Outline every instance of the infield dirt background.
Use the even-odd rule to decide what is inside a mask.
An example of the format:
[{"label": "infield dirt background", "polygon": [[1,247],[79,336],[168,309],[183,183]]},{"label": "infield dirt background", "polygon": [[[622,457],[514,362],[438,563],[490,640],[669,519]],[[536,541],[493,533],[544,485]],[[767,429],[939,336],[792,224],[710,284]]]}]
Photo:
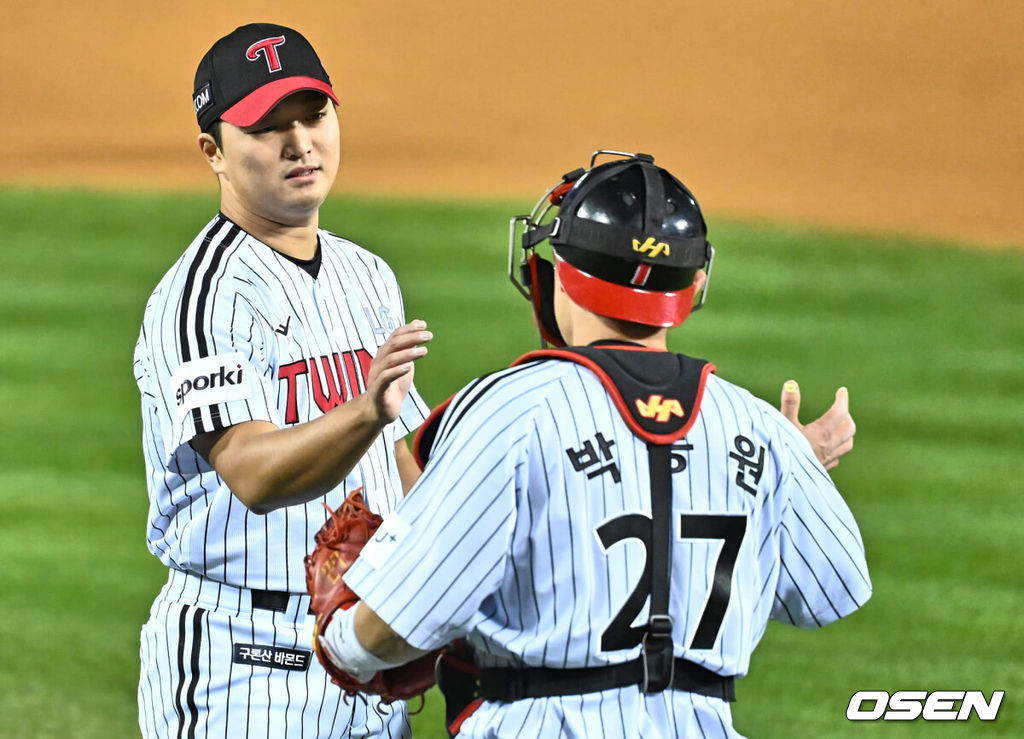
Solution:
[{"label": "infield dirt background", "polygon": [[597,147],[650,152],[692,187],[706,212],[742,217],[926,235],[972,244],[1024,244],[1024,4],[1017,0],[859,0],[845,4],[815,0],[738,0],[734,2],[474,0],[271,3],[256,1],[145,3],[120,1],[3,3],[0,16],[5,33],[0,49],[0,185],[85,185],[126,189],[215,188],[194,144],[196,128],[190,102],[195,65],[211,43],[237,25],[258,19],[296,26],[317,46],[342,100],[343,166],[336,191],[375,194],[536,198],[563,172],[582,165]]}]

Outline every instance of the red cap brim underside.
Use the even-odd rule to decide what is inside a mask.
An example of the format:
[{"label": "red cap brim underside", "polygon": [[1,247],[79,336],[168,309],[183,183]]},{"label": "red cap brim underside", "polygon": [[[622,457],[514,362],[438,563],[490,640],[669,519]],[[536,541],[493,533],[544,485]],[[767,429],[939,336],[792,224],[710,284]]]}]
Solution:
[{"label": "red cap brim underside", "polygon": [[296,92],[307,90],[322,92],[338,105],[338,100],[329,84],[311,77],[295,76],[280,79],[266,84],[251,93],[222,114],[220,118],[236,126],[243,127],[254,125],[275,107],[284,98]]},{"label": "red cap brim underside", "polygon": [[681,290],[667,292],[643,290],[602,280],[577,269],[555,254],[556,267],[561,284],[573,301],[592,312],[613,318],[652,326],[669,327],[681,324],[689,315],[692,309],[695,290],[693,285]]}]

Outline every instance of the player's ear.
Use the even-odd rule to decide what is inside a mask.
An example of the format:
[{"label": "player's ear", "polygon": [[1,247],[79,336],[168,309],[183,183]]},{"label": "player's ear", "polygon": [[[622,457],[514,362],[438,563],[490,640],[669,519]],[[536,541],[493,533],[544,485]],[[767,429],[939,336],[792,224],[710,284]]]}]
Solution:
[{"label": "player's ear", "polygon": [[215,173],[219,173],[222,168],[223,162],[223,154],[214,137],[210,133],[203,132],[198,135],[197,143],[201,152],[211,168]]},{"label": "player's ear", "polygon": [[707,272],[703,269],[698,269],[694,276],[693,284],[695,288],[694,292],[698,294],[706,282],[707,278]]}]

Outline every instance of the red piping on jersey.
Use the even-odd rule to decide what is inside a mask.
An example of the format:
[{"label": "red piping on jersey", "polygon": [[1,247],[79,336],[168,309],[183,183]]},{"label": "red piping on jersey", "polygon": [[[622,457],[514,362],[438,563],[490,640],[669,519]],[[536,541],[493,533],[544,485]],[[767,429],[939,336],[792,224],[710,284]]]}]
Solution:
[{"label": "red piping on jersey", "polygon": [[[599,365],[588,358],[569,351],[554,349],[543,349],[531,351],[516,360],[509,366],[514,366],[537,359],[546,358],[566,359],[581,364],[593,372],[607,389],[620,414],[634,434],[651,443],[663,445],[673,443],[683,438],[689,431],[696,420],[704,391],[708,375],[716,369],[715,365],[708,363],[704,365],[692,408],[684,426],[675,432],[667,434],[655,434],[645,429],[636,421],[615,384]],[[635,347],[634,350],[647,350],[647,348]]]},{"label": "red piping on jersey", "polygon": [[483,699],[475,699],[462,710],[448,728],[451,736],[457,735],[463,722],[469,718],[483,703]]},{"label": "red piping on jersey", "polygon": [[685,321],[692,310],[695,288],[694,284],[680,290],[665,292],[639,289],[602,280],[576,268],[555,254],[555,265],[562,286],[574,302],[597,314],[627,321],[666,328],[678,325]]},{"label": "red piping on jersey", "polygon": [[420,452],[422,437],[426,429],[433,423],[440,423],[440,418],[454,397],[454,394],[428,413],[427,417],[417,430],[413,442],[413,453],[414,459],[421,471],[425,468],[427,459],[423,459]]}]

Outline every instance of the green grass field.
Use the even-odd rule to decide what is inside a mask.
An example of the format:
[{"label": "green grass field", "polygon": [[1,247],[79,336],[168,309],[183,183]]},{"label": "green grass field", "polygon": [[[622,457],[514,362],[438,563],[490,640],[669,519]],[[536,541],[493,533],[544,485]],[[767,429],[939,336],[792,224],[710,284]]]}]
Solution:
[{"label": "green grass field", "polygon": [[[673,334],[673,348],[714,360],[721,375],[776,403],[781,382],[792,376],[802,383],[805,420],[825,410],[837,385],[848,385],[858,429],[856,448],[834,474],[860,523],[874,580],[874,596],[865,608],[840,624],[812,633],[772,624],[737,690],[736,729],[752,737],[1024,736],[1024,623],[1021,453],[1024,436],[1024,324],[1020,291],[1024,281],[1024,251],[983,252],[953,245],[725,222],[712,217],[710,238],[718,250],[707,308]],[[132,376],[132,353],[146,298],[158,279],[216,208],[215,197],[0,191],[0,407],[8,420],[0,431],[0,737],[135,737],[139,629],[166,572],[144,545],[146,509],[137,391]],[[454,205],[335,199],[325,206],[322,223],[380,253],[392,264],[403,286],[408,316],[427,319],[437,337],[415,376],[427,402],[438,403],[468,380],[537,346],[527,307],[505,278],[507,217],[531,204]],[[860,689],[1006,690],[998,721],[990,723],[849,723],[844,716],[849,697]],[[434,693],[416,723],[416,737],[442,737],[439,697]]]}]

